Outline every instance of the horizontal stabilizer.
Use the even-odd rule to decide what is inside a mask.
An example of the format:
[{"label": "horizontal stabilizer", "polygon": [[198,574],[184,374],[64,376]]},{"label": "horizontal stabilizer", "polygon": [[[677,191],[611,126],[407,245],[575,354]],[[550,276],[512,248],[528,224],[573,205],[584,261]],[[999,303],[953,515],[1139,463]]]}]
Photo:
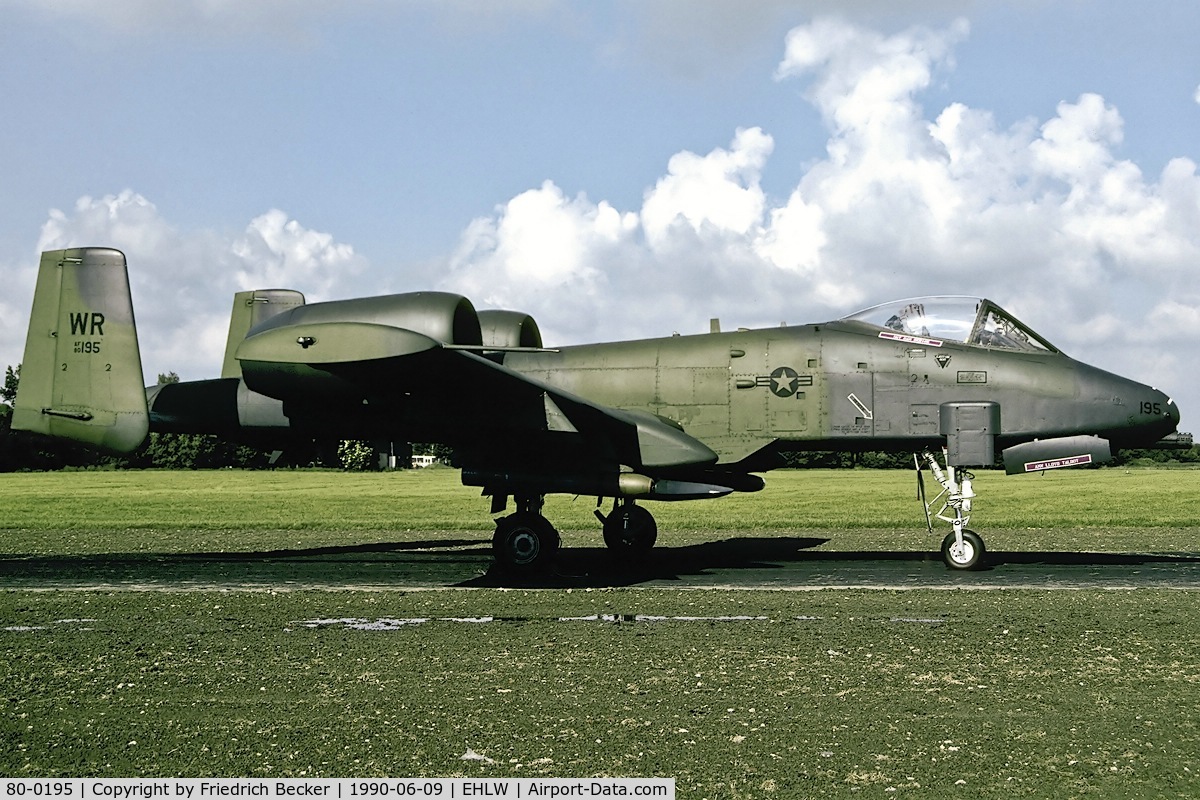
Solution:
[{"label": "horizontal stabilizer", "polygon": [[232,309],[221,378],[234,378],[241,377],[241,369],[236,357],[237,348],[251,330],[272,318],[305,304],[304,295],[298,291],[283,289],[269,289],[265,290],[242,291],[235,294]]},{"label": "horizontal stabilizer", "polygon": [[1093,436],[1074,436],[1033,441],[1007,448],[1002,453],[1007,474],[1025,474],[1053,469],[1087,466],[1104,463],[1111,461],[1111,449],[1108,440]]}]

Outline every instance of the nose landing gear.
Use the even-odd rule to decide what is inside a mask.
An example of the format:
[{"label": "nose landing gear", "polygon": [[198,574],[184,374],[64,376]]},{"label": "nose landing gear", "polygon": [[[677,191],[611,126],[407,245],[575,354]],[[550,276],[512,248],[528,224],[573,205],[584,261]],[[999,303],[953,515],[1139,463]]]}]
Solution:
[{"label": "nose landing gear", "polygon": [[[933,453],[926,450],[914,459],[918,477],[918,493],[924,508],[928,530],[933,534],[933,517],[952,525],[952,530],[942,541],[941,552],[944,563],[951,569],[968,570],[981,568],[985,562],[986,549],[982,537],[966,527],[969,522],[972,500],[976,495],[973,489],[973,474],[965,470],[960,470],[948,464],[943,468]],[[928,467],[935,480],[941,485],[941,491],[931,500],[927,500],[924,485],[923,466]],[[941,506],[935,513],[932,509],[940,502]],[[943,447],[943,460],[947,456]]]}]

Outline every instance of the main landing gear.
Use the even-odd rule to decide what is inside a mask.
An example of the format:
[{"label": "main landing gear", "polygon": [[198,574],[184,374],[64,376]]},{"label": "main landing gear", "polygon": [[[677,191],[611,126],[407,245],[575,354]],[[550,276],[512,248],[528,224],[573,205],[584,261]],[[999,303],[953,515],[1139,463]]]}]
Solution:
[{"label": "main landing gear", "polygon": [[[977,569],[983,566],[986,552],[983,540],[979,535],[966,527],[969,522],[972,500],[975,496],[972,483],[974,474],[947,464],[943,469],[934,454],[926,450],[914,459],[918,475],[918,487],[920,498],[923,503],[929,532],[933,533],[933,518],[949,523],[953,530],[942,540],[941,553],[945,563],[950,569],[965,570]],[[927,465],[934,478],[943,488],[931,501],[926,499],[922,468]],[[940,501],[941,505],[936,513],[932,509]]]},{"label": "main landing gear", "polygon": [[602,522],[605,545],[615,554],[641,554],[651,549],[657,540],[657,525],[651,513],[643,507],[636,505],[630,498],[620,501],[614,500],[614,506],[611,513],[605,517],[598,509],[593,513]]},{"label": "main landing gear", "polygon": [[[498,564],[510,570],[528,572],[543,568],[554,558],[560,547],[561,539],[558,532],[542,513],[544,498],[540,496],[516,497],[517,512],[497,520],[493,541],[493,551]],[[614,500],[613,510],[606,516],[598,510],[594,513],[601,522],[605,544],[614,555],[625,556],[644,554],[653,547],[657,538],[657,526],[652,514],[629,498]]]},{"label": "main landing gear", "polygon": [[518,509],[515,513],[497,520],[497,526],[493,538],[493,550],[498,563],[510,569],[530,571],[544,566],[551,561],[559,549],[561,541],[559,533],[541,513],[543,497],[517,497]]}]

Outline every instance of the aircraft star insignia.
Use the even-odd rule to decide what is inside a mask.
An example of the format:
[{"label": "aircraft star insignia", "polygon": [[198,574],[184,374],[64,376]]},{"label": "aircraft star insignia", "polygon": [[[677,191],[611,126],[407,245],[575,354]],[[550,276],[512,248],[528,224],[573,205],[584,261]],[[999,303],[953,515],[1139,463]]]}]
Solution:
[{"label": "aircraft star insignia", "polygon": [[799,376],[797,372],[789,367],[779,367],[771,373],[771,390],[776,396],[783,397],[787,397],[795,395],[799,385]]}]

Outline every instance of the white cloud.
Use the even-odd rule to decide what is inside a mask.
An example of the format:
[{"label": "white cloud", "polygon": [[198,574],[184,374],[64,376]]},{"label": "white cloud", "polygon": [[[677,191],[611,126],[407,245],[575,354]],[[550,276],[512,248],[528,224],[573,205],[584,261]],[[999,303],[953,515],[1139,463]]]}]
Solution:
[{"label": "white cloud", "polygon": [[54,208],[49,213],[49,218],[42,228],[37,247],[38,251],[103,244],[121,249],[166,249],[175,238],[175,232],[159,215],[156,207],[145,198],[130,189],[117,194],[97,199],[89,196],[82,197],[76,202],[73,216]]},{"label": "white cloud", "polygon": [[[706,330],[709,316],[723,316],[726,327],[825,320],[894,297],[941,293],[990,295],[1076,357],[1200,401],[1200,380],[1190,368],[1200,257],[1200,177],[1191,159],[1172,159],[1156,178],[1119,155],[1125,127],[1118,109],[1096,93],[1062,101],[1048,120],[1026,119],[1002,129],[989,111],[954,102],[928,113],[919,102],[939,75],[952,73],[954,49],[968,37],[965,22],[940,30],[914,28],[889,35],[828,18],[792,30],[775,77],[801,83],[828,130],[825,156],[809,164],[785,197],[772,197],[762,188],[775,144],[788,130],[738,129],[727,146],[674,155],[635,209],[565,194],[552,180],[524,192],[467,225],[454,252],[447,257],[440,288],[463,292],[481,307],[510,307],[534,313],[549,344]],[[41,248],[95,243],[122,247],[130,256],[138,311],[144,346],[160,360],[159,370],[193,371],[202,348],[213,375],[223,346],[229,293],[243,287],[287,286],[316,295],[333,294],[365,266],[353,249],[274,210],[255,218],[238,237],[177,230],[143,197],[127,192],[99,199],[82,198],[72,213],[53,211],[42,232]],[[171,338],[181,318],[189,329],[182,338]]]},{"label": "white cloud", "polygon": [[[913,294],[958,293],[990,295],[1074,354],[1105,367],[1161,384],[1188,382],[1196,395],[1200,388],[1170,367],[1187,359],[1147,358],[1147,348],[1182,354],[1188,339],[1176,324],[1143,324],[1142,316],[1157,308],[1154,319],[1187,320],[1178,310],[1164,318],[1162,302],[1171,297],[1186,308],[1200,300],[1194,277],[1200,260],[1200,184],[1193,161],[1174,159],[1156,182],[1116,154],[1125,134],[1119,111],[1096,93],[1061,102],[1047,121],[1028,119],[1002,130],[988,111],[956,103],[927,115],[919,101],[937,75],[953,71],[953,49],[969,35],[965,21],[940,30],[917,27],[889,36],[835,19],[821,19],[790,32],[776,79],[808,81],[805,96],[820,112],[829,134],[826,157],[811,164],[783,202],[765,196],[761,184],[778,133],[751,128],[738,130],[728,149],[676,154],[639,208],[621,212],[579,197],[565,202],[555,184],[545,183],[535,194],[573,224],[518,225],[525,194],[468,228],[444,286],[536,311],[548,341],[669,333],[671,329],[697,331],[710,314],[737,315],[738,325],[828,318],[870,303]],[[616,241],[597,237],[591,222],[602,210],[625,222]],[[550,297],[542,273],[558,252],[565,279]]]},{"label": "white cloud", "polygon": [[738,129],[729,150],[717,149],[702,157],[686,151],[673,155],[668,164],[668,172],[646,195],[640,215],[647,242],[652,250],[663,245],[671,236],[674,225],[685,224],[698,234],[747,236],[761,225],[765,203],[764,194],[759,184],[762,169],[774,146],[773,140],[758,128]]},{"label": "white cloud", "polygon": [[1115,108],[1107,105],[1098,94],[1085,94],[1074,104],[1063,102],[1057,106],[1058,115],[1044,124],[1041,129],[1041,137],[1029,146],[1034,157],[1033,168],[1046,174],[1084,188],[1104,175],[1112,161],[1111,147],[1123,140],[1123,121]]},{"label": "white cloud", "polygon": [[[95,246],[115,247],[126,253],[145,373],[151,382],[157,373],[173,371],[190,380],[218,375],[226,339],[232,293],[251,288],[298,288],[305,292],[310,301],[324,299],[328,290],[364,267],[349,245],[337,243],[330,234],[310,230],[275,209],[251,220],[242,236],[231,239],[210,231],[181,231],[162,217],[155,205],[138,193],[127,190],[113,196],[80,198],[71,212],[51,210],[38,241],[37,250]],[[20,331],[0,355],[9,365],[19,363],[28,319],[36,261],[11,270],[25,285],[19,295],[25,299],[21,308],[5,316],[5,325]]]},{"label": "white cloud", "polygon": [[622,252],[628,252],[637,221],[633,214],[621,214],[605,201],[595,205],[582,195],[570,200],[549,180],[539,188],[520,193],[497,211],[497,216],[475,219],[464,232],[456,251],[449,260],[449,273],[441,287],[463,293],[481,307],[512,307],[521,305],[524,310],[571,322],[569,326],[581,332],[584,325],[596,323],[596,306],[603,306],[606,286],[611,277],[605,266],[620,261]]},{"label": "white cloud", "polygon": [[0,298],[0,368],[11,366],[15,368],[23,359],[25,341],[27,333],[29,314],[36,276],[36,264],[18,264],[0,263],[0,276],[3,280],[5,291]]},{"label": "white cloud", "polygon": [[335,242],[330,234],[305,229],[298,221],[289,219],[285,212],[273,209],[251,221],[243,235],[232,243],[231,251],[238,261],[236,279],[238,287],[243,290],[262,288],[290,288],[295,285],[305,286],[316,298],[322,298],[337,285],[363,269],[364,265],[356,256],[352,246]]}]

